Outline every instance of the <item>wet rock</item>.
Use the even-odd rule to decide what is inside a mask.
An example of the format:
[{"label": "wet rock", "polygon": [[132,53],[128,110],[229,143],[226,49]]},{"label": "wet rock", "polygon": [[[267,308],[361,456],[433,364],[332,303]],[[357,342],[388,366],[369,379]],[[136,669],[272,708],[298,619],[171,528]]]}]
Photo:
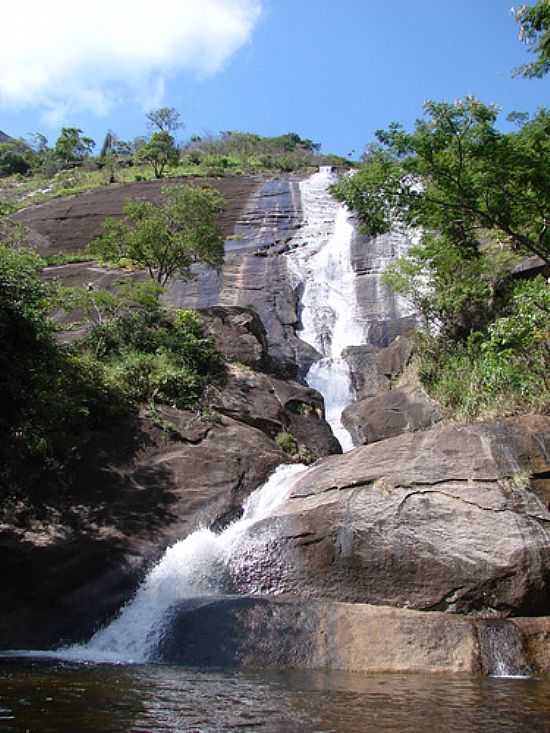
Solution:
[{"label": "wet rock", "polygon": [[513,623],[521,634],[523,650],[525,655],[525,659],[531,671],[536,674],[550,674],[550,618],[546,617],[540,617],[538,618],[519,618],[513,619]]},{"label": "wet rock", "polygon": [[404,387],[391,390],[375,397],[354,402],[345,409],[342,416],[342,421],[347,430],[351,433],[355,446],[372,443],[405,433],[429,429],[442,418],[439,406],[420,389],[412,389]]},{"label": "wet rock", "polygon": [[[171,608],[158,653],[158,661],[195,666],[217,666],[294,668],[360,672],[474,673],[497,674],[550,673],[550,618],[480,619],[437,612],[423,612],[380,606],[311,600],[306,603],[290,597],[228,596],[190,599]],[[501,642],[493,645],[495,627]]]},{"label": "wet rock", "polygon": [[118,424],[92,438],[70,489],[34,499],[35,513],[20,508],[18,516],[10,516],[4,506],[0,526],[0,552],[4,581],[0,598],[2,609],[0,624],[0,648],[44,648],[64,640],[88,637],[99,623],[108,619],[131,595],[147,568],[161,556],[166,547],[201,526],[224,523],[238,516],[244,497],[264,482],[275,467],[288,459],[262,431],[223,416],[204,421],[194,414],[163,408],[164,430],[154,426],[147,418],[140,418],[136,424]]},{"label": "wet rock", "polygon": [[223,666],[322,669],[363,672],[480,672],[480,663],[475,623],[467,618],[439,613],[422,613],[385,607],[317,601],[301,602],[294,599],[243,596],[187,600],[172,609],[158,653],[158,659],[163,662],[196,666]]},{"label": "wet rock", "polygon": [[[421,609],[499,615],[533,615],[550,613],[550,513],[530,484],[550,471],[550,419],[538,415],[463,426],[439,427],[426,432],[408,433],[357,449],[345,455],[321,460],[295,484],[290,497],[274,518],[254,526],[251,548],[238,573],[249,579],[242,589],[289,593],[347,601],[384,604]],[[268,556],[268,569],[257,560]]]}]

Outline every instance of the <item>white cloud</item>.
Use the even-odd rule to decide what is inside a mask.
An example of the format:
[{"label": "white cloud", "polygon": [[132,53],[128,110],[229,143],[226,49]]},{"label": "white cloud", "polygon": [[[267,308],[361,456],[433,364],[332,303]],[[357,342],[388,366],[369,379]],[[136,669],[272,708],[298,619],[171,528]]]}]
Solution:
[{"label": "white cloud", "polygon": [[95,0],[90,5],[73,0],[33,1],[14,0],[2,8],[2,41],[0,45],[0,105],[39,106],[44,109],[46,118],[50,123],[58,123],[73,109],[84,108],[104,116],[117,103],[137,100],[146,108],[158,105],[162,99],[166,77],[180,70],[188,70],[204,76],[220,71],[227,59],[249,39],[260,14],[261,0]]}]

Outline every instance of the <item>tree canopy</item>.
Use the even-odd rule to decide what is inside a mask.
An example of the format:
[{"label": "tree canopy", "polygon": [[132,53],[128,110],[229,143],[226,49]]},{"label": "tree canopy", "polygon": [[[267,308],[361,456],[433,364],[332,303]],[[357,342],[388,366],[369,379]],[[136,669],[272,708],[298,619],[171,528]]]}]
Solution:
[{"label": "tree canopy", "polygon": [[163,286],[174,274],[186,280],[191,277],[191,266],[198,261],[218,268],[223,264],[224,238],[217,221],[217,217],[223,205],[223,197],[212,188],[182,185],[162,189],[166,200],[160,205],[144,201],[128,201],[124,209],[125,219],[119,220],[110,218],[105,221],[103,234],[91,244],[91,251],[107,260],[116,261],[122,259],[128,259],[147,270],[150,276]]},{"label": "tree canopy", "polygon": [[513,12],[520,27],[520,38],[528,47],[530,52],[534,53],[536,57],[535,61],[524,65],[515,70],[515,74],[531,78],[540,78],[550,71],[550,0],[538,0],[533,6],[522,5]]},{"label": "tree canopy", "polygon": [[176,165],[179,159],[179,154],[175,144],[174,138],[167,132],[154,132],[149,141],[144,144],[139,150],[137,154],[137,159],[151,164],[156,178],[161,178],[167,166]]},{"label": "tree canopy", "polygon": [[83,131],[79,128],[62,128],[60,135],[56,142],[54,150],[55,155],[65,164],[80,161],[92,152],[96,142],[91,138],[83,135]]},{"label": "tree canopy", "polygon": [[172,133],[184,126],[180,114],[175,108],[167,107],[163,107],[156,110],[149,111],[146,115],[149,127],[165,133]]},{"label": "tree canopy", "polygon": [[457,247],[476,251],[489,230],[502,244],[525,253],[537,255],[550,265],[550,112],[544,109],[514,132],[505,134],[496,128],[497,109],[470,97],[454,103],[427,102],[425,106],[426,117],[417,121],[414,131],[408,132],[398,123],[376,133],[378,144],[368,149],[357,175],[345,178],[334,188],[336,196],[358,212],[366,234],[377,235],[388,231],[398,223],[439,232]]}]

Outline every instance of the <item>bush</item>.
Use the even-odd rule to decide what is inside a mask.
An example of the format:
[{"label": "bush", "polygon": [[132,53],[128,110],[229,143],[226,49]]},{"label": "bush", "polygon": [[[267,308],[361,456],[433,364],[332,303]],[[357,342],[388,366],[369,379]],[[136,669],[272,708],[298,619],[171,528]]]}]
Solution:
[{"label": "bush", "polygon": [[287,432],[280,432],[275,436],[275,441],[278,447],[290,456],[295,457],[298,453],[298,445],[294,437],[291,433]]},{"label": "bush", "polygon": [[485,331],[472,333],[465,343],[455,343],[425,335],[420,337],[419,362],[419,377],[429,393],[445,407],[450,414],[462,418],[472,418],[488,415],[501,415],[530,410],[545,412],[550,409],[550,376],[548,369],[550,357],[550,290],[543,277],[519,284],[515,288],[506,314],[494,320]]},{"label": "bush", "polygon": [[[38,277],[43,261],[33,252],[0,245],[0,402],[0,486],[14,494],[49,483],[59,488],[70,476],[93,432],[135,411],[141,403],[190,406],[199,399],[206,384],[220,372],[222,363],[210,340],[204,337],[200,317],[192,311],[170,311],[160,304],[160,288],[151,282],[124,286],[114,293],[52,288]],[[90,325],[88,337],[69,346],[58,344],[55,337],[56,327],[48,313],[60,307],[83,311]]]}]

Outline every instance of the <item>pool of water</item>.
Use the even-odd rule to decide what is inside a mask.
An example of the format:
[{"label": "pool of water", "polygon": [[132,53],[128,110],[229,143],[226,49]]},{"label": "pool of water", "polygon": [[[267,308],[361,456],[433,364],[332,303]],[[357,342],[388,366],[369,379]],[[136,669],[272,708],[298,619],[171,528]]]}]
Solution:
[{"label": "pool of water", "polygon": [[0,659],[0,731],[24,733],[154,733],[165,731],[204,733],[213,731],[316,732],[439,732],[469,731],[527,733],[550,731],[550,679],[499,679],[465,676],[383,675],[357,675],[338,673],[283,671],[200,670],[157,665],[129,666],[82,664],[32,658],[7,657]]}]

